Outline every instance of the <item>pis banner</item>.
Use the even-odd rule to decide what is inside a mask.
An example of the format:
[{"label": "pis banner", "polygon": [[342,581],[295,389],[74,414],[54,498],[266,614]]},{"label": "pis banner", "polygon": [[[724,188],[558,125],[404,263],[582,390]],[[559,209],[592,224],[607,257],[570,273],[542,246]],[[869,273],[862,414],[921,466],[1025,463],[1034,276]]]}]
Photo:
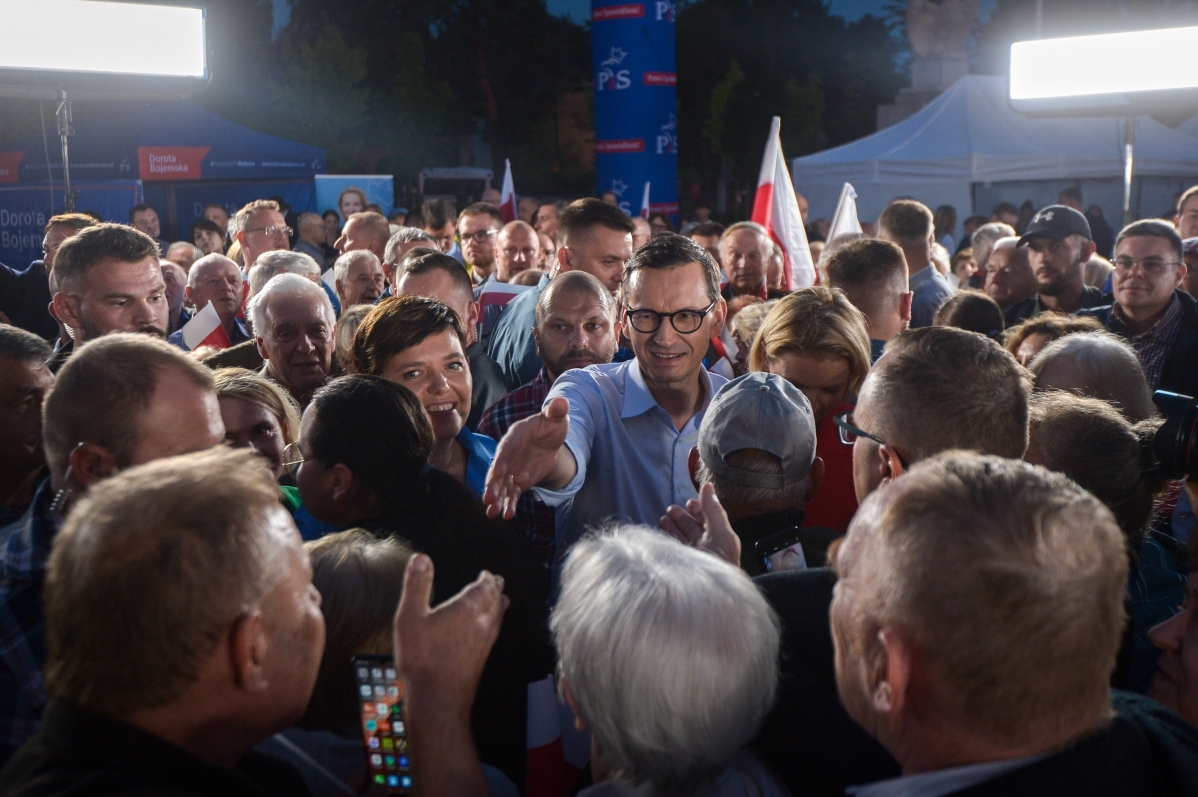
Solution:
[{"label": "pis banner", "polygon": [[645,182],[651,183],[651,211],[678,215],[677,140],[674,5],[672,0],[644,0],[640,2],[613,2],[609,0],[592,0],[592,25],[597,192],[612,191],[617,195],[620,207],[631,215],[638,215]]}]

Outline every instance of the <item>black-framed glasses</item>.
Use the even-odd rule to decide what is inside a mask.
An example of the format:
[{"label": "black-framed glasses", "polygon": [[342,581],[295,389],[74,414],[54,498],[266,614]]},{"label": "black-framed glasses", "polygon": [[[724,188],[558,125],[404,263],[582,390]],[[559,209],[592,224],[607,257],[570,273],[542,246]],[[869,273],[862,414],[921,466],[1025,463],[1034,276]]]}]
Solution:
[{"label": "black-framed glasses", "polygon": [[481,230],[471,234],[459,233],[459,239],[462,244],[472,240],[476,243],[484,243],[492,237],[498,234],[499,230]]},{"label": "black-framed glasses", "polygon": [[244,231],[248,234],[252,232],[263,232],[269,237],[280,233],[289,238],[293,235],[293,230],[287,225],[282,226],[272,225],[259,228],[248,228]]},{"label": "black-framed glasses", "polygon": [[[833,416],[834,423],[838,429],[838,434],[841,444],[853,446],[858,438],[865,438],[882,445],[887,445],[894,450],[894,446],[876,436],[856,426],[853,422],[853,411],[847,411]],[[895,450],[900,462],[904,468],[910,467],[904,457]]]},{"label": "black-framed glasses", "polygon": [[297,476],[298,470],[305,460],[298,443],[289,443],[284,448],[282,458],[282,463],[285,473],[294,480]]},{"label": "black-framed glasses", "polygon": [[717,304],[718,299],[702,310],[686,309],[669,313],[661,313],[650,310],[643,310],[629,309],[624,312],[635,330],[644,334],[655,333],[660,327],[663,319],[668,318],[674,330],[682,334],[691,334],[697,331],[702,325],[704,319]]}]

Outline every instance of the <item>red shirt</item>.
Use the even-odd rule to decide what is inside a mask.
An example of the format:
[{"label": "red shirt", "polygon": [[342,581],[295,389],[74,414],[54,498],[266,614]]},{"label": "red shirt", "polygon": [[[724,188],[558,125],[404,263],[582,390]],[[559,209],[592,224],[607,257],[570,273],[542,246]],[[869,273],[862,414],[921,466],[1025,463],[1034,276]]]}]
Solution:
[{"label": "red shirt", "polygon": [[854,448],[841,442],[833,418],[837,414],[851,410],[853,406],[847,403],[838,407],[818,424],[816,455],[823,460],[825,468],[824,479],[812,502],[807,505],[804,526],[823,526],[845,533],[858,507],[853,481],[852,453]]}]

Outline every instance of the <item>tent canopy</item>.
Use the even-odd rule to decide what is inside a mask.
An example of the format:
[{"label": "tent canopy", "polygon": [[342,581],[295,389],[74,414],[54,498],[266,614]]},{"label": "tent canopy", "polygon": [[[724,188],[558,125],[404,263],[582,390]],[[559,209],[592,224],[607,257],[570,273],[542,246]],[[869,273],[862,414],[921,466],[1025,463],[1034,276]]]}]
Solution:
[{"label": "tent canopy", "polygon": [[[1057,180],[1064,186],[1074,180],[1121,179],[1123,172],[1124,119],[1120,117],[1029,118],[1009,108],[1006,77],[971,75],[964,77],[913,116],[897,124],[849,144],[793,160],[792,167],[795,189],[808,196],[812,217],[832,216],[844,181],[854,184],[862,218],[875,218],[893,197],[914,196],[933,208],[942,203],[954,206],[963,217],[973,206],[973,185]],[[1145,116],[1136,118],[1135,177],[1198,177],[1198,139],[1171,129]],[[1108,218],[1117,218],[1118,208],[1105,208]]]},{"label": "tent canopy", "polygon": [[[314,174],[326,171],[327,159],[323,149],[261,133],[233,123],[190,101],[77,103],[75,133],[69,139],[71,177],[73,181],[130,180],[157,181],[310,179]],[[40,134],[10,143],[0,155],[0,182],[27,184],[48,182],[51,173],[56,184],[62,180],[61,146],[51,118],[45,142]],[[50,169],[48,173],[45,153],[48,145]]]}]

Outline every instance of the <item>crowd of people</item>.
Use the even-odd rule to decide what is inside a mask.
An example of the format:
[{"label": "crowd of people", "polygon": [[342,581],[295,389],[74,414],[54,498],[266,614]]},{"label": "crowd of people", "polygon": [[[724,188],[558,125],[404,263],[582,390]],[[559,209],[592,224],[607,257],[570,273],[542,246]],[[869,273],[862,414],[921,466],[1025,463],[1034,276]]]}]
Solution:
[{"label": "crowd of people", "polygon": [[[612,197],[523,199],[507,223],[493,195],[460,210],[441,198],[389,218],[352,188],[323,216],[256,199],[233,213],[211,204],[183,242],[164,241],[155,209],[138,205],[124,224],[68,213],[46,223],[43,259],[22,270],[0,269],[0,794],[44,797],[75,794],[316,795],[383,793],[616,797],[658,795],[1182,795],[1198,793],[1198,496],[1186,427],[1168,426],[1153,392],[1198,395],[1198,314],[1186,264],[1198,255],[1198,186],[1181,195],[1175,218],[1137,220],[1115,233],[1069,188],[1055,205],[968,218],[958,243],[955,211],[898,197],[863,231],[823,241],[826,225],[810,223],[819,284],[785,291],[786,256],[760,224],[713,222],[706,207],[675,234],[670,217],[629,218]],[[396,714],[363,719],[352,659],[391,655]],[[388,718],[402,747],[367,747]],[[539,687],[556,690],[548,739]]]}]

